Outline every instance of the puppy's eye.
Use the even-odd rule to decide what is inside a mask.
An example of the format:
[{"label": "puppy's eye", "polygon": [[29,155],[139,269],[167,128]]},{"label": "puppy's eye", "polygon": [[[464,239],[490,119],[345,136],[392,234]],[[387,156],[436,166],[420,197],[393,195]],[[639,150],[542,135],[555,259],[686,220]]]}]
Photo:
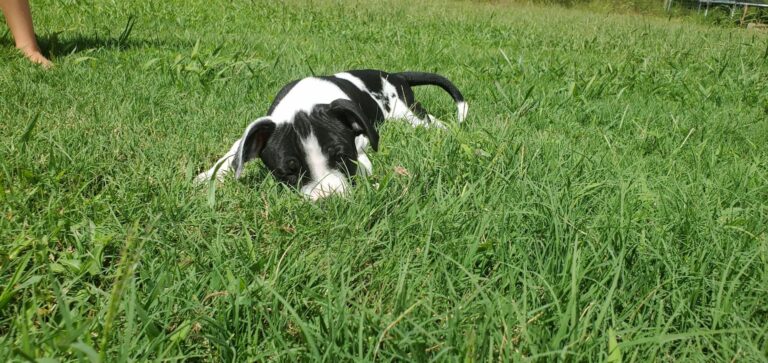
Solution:
[{"label": "puppy's eye", "polygon": [[296,160],[292,159],[286,163],[287,169],[290,172],[295,172],[298,170],[299,166],[298,162]]},{"label": "puppy's eye", "polygon": [[344,150],[343,146],[338,145],[340,146],[336,146],[329,149],[329,156],[333,159],[339,161],[337,160],[342,160],[349,157],[344,151]]}]

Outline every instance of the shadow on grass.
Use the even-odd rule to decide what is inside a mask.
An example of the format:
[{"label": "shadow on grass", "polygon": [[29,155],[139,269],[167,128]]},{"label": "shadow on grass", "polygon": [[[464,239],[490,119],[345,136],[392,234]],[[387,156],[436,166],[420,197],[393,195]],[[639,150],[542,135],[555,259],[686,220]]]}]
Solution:
[{"label": "shadow on grass", "polygon": [[120,40],[112,37],[104,37],[96,35],[91,36],[77,35],[64,37],[60,37],[58,33],[54,33],[46,36],[38,38],[39,45],[44,55],[49,56],[63,56],[75,54],[86,51],[104,49],[118,50],[155,48],[156,49],[179,49],[192,47],[194,42],[181,41],[173,43],[157,40],[151,40],[131,39],[119,41]]},{"label": "shadow on grass", "polygon": [[[135,17],[129,17],[122,31],[118,36],[84,35],[80,34],[64,35],[60,32],[49,33],[44,36],[37,35],[38,44],[43,54],[50,59],[53,56],[65,56],[91,50],[106,49],[119,50],[148,48],[167,49],[175,49],[188,48],[194,45],[194,42],[185,41],[167,42],[159,40],[151,40],[135,39],[130,37],[135,23]],[[7,29],[0,38],[0,46],[7,46],[12,48],[16,45]]]}]

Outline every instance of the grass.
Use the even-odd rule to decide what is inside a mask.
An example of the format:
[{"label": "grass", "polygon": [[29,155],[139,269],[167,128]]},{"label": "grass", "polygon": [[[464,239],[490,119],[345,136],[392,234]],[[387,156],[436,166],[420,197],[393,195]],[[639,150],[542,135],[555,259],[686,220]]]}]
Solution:
[{"label": "grass", "polygon": [[[22,61],[6,36],[0,55],[0,356],[2,361],[331,361],[523,361],[767,361],[768,355],[768,39],[764,34],[702,26],[677,19],[601,14],[557,8],[463,2],[288,2],[200,1],[126,2],[45,0],[32,4],[37,30],[57,66],[48,72]],[[416,129],[395,121],[383,126],[381,151],[371,154],[375,176],[359,182],[352,195],[312,204],[266,175],[258,162],[248,166],[244,181],[223,183],[214,189],[193,187],[190,179],[218,158],[251,120],[263,114],[278,89],[292,78],[362,67],[440,72],[453,80],[471,103],[467,123],[447,131]],[[453,121],[454,107],[444,92],[423,87],[416,96],[434,114]]]}]

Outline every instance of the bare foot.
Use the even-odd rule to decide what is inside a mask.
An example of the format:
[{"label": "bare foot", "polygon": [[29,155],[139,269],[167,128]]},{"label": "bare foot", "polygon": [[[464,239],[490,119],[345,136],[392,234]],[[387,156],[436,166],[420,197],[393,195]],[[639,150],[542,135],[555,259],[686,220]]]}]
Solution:
[{"label": "bare foot", "polygon": [[42,67],[47,69],[52,67],[54,64],[43,55],[37,47],[23,47],[25,48],[20,48],[20,50],[26,58],[33,62],[41,65]]}]

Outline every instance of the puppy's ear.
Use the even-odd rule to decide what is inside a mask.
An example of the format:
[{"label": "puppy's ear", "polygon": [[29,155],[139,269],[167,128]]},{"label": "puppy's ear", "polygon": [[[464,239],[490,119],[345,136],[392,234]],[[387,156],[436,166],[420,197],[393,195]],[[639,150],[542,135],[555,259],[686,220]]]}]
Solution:
[{"label": "puppy's ear", "polygon": [[259,156],[263,150],[269,138],[274,131],[276,126],[274,122],[267,117],[262,117],[248,125],[245,130],[236,153],[234,156],[233,167],[235,171],[235,179],[239,178],[242,172],[245,163]]},{"label": "puppy's ear", "polygon": [[378,151],[379,134],[375,127],[374,123],[365,116],[362,113],[359,106],[350,100],[340,99],[333,101],[330,105],[329,112],[343,122],[354,131],[358,135],[364,134],[369,140],[374,151]]}]

